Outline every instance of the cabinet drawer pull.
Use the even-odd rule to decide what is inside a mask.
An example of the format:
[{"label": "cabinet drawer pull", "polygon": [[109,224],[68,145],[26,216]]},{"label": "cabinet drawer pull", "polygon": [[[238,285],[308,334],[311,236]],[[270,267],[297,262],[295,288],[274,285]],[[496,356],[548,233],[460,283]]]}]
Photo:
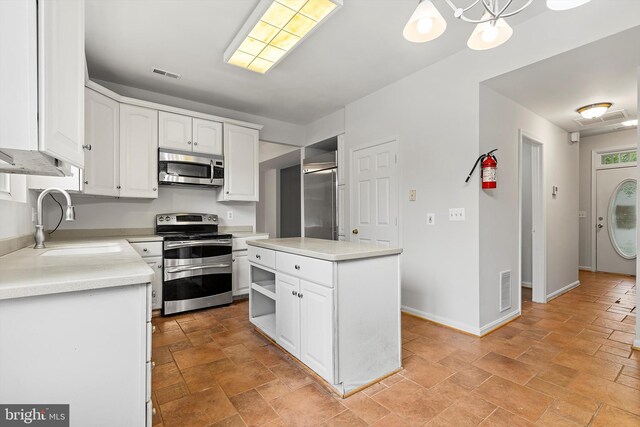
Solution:
[{"label": "cabinet drawer pull", "polygon": [[258,254],[254,255],[256,256],[256,259],[261,259],[261,256]]},{"label": "cabinet drawer pull", "polygon": [[91,151],[92,149],[92,148],[91,144],[84,144],[86,145],[82,145],[82,148],[88,151]]},{"label": "cabinet drawer pull", "polygon": [[198,143],[194,141],[193,145],[194,144],[196,147],[198,144]]},{"label": "cabinet drawer pull", "polygon": [[145,252],[148,252],[148,248],[143,248],[144,253]]},{"label": "cabinet drawer pull", "polygon": [[296,265],[293,267],[297,270],[300,270],[300,265]]},{"label": "cabinet drawer pull", "polygon": [[190,141],[188,141],[187,144],[190,145],[193,143]]},{"label": "cabinet drawer pull", "polygon": [[294,296],[298,296],[298,293],[294,290],[293,292],[292,290],[292,295]]},{"label": "cabinet drawer pull", "polygon": [[298,296],[299,298],[303,298],[303,294],[301,293],[299,293]]}]

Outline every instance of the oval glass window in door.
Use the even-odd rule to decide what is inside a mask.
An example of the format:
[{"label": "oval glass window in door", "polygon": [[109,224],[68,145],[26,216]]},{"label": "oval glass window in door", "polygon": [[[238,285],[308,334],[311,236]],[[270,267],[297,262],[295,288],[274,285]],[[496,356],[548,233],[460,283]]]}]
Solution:
[{"label": "oval glass window in door", "polygon": [[634,178],[623,181],[617,186],[612,195],[608,214],[609,234],[613,247],[623,258],[632,259],[636,257],[636,200],[637,182]]}]

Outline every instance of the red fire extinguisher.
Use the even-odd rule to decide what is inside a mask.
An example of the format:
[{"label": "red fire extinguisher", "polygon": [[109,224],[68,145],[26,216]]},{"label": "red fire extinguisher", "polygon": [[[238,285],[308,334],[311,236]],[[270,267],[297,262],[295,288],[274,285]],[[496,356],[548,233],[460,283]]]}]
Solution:
[{"label": "red fire extinguisher", "polygon": [[482,189],[495,189],[497,182],[497,158],[492,154],[498,150],[494,149],[485,154],[479,156],[464,183],[468,183],[479,162],[481,165]]}]

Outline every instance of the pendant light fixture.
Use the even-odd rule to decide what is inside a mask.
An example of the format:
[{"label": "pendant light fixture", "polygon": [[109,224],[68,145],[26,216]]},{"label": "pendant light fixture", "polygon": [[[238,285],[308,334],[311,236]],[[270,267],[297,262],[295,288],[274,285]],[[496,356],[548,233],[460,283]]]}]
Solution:
[{"label": "pendant light fixture", "polygon": [[583,118],[588,119],[593,119],[598,118],[605,114],[608,110],[613,104],[610,102],[599,102],[601,103],[596,103],[588,105],[581,107],[576,110]]},{"label": "pendant light fixture", "polygon": [[[512,27],[504,20],[519,13],[532,4],[533,0],[528,0],[518,8],[511,7],[514,0],[475,0],[468,6],[464,8],[456,6],[452,0],[444,0],[452,10],[455,18],[470,23],[477,24],[467,43],[468,47],[474,50],[487,50],[498,46],[509,40],[513,33]],[[431,0],[419,0],[419,3],[404,28],[403,35],[409,41],[419,43],[433,40],[440,36],[445,31],[447,24]],[[580,6],[591,0],[547,0],[547,6],[552,10],[565,10]],[[467,13],[479,4],[483,5],[484,13],[480,19],[470,18]]]}]

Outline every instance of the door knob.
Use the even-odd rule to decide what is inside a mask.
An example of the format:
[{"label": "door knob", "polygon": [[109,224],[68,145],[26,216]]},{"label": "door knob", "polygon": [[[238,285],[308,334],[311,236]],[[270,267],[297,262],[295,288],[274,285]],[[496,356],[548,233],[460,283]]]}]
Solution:
[{"label": "door knob", "polygon": [[602,229],[604,227],[603,224],[598,224],[597,227],[598,229]]},{"label": "door knob", "polygon": [[352,232],[353,234],[357,235],[359,232],[360,231],[356,228],[357,229],[353,229]]}]

